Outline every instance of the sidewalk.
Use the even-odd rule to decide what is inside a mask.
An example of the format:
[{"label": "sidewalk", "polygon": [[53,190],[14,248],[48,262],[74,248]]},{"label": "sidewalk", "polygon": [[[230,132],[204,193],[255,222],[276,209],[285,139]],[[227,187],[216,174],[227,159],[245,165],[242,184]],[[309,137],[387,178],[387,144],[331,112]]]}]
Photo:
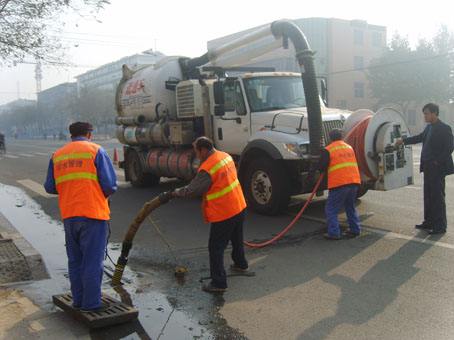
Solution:
[{"label": "sidewalk", "polygon": [[53,339],[89,339],[88,330],[70,319],[65,313],[56,313],[53,309],[49,310],[46,306],[40,307],[31,300],[24,291],[27,287],[35,284],[36,280],[48,279],[49,275],[41,255],[37,251],[13,226],[0,212],[0,339],[28,339],[32,338]]}]

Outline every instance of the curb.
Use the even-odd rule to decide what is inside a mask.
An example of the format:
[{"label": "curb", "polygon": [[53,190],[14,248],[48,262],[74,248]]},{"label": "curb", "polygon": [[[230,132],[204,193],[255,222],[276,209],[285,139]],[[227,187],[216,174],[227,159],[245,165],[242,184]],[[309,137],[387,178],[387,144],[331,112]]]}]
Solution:
[{"label": "curb", "polygon": [[[23,273],[15,278],[13,272],[11,276],[7,276],[15,279],[13,281],[1,282],[4,284],[27,280],[39,280],[46,279],[50,277],[44,262],[41,256],[38,252],[14,227],[6,218],[5,216],[0,213],[0,241],[0,247],[8,245],[11,249],[11,243],[16,247],[15,251],[17,255],[16,259],[22,256],[25,261],[22,265],[27,267],[18,271]],[[8,266],[8,261],[4,261],[4,264]],[[17,262],[10,262],[11,266]],[[23,274],[27,272],[27,274]]]}]

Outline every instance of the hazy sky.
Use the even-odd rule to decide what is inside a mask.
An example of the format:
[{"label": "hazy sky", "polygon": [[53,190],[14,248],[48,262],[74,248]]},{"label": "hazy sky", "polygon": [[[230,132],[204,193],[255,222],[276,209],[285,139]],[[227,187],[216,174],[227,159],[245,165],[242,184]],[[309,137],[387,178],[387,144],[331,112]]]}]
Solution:
[{"label": "hazy sky", "polygon": [[[111,4],[98,15],[99,23],[94,20],[85,20],[73,15],[65,19],[66,24],[63,30],[63,42],[69,46],[67,54],[69,61],[82,67],[63,68],[43,67],[42,89],[46,89],[63,82],[74,81],[74,76],[100,65],[156,46],[158,50],[168,55],[182,55],[193,57],[203,54],[208,40],[279,19],[286,18],[292,19],[306,17],[333,17],[345,19],[363,19],[372,24],[388,26],[388,39],[396,32],[409,37],[414,44],[419,38],[429,38],[434,35],[442,23],[447,25],[454,32],[454,4],[449,0],[432,0],[421,5],[413,1],[392,1],[386,0],[376,1],[328,0],[315,2],[282,0],[277,1],[239,0],[218,1],[195,0],[191,1],[111,0]],[[17,99],[18,90],[21,98],[35,99],[34,65],[21,65],[10,68],[0,68],[0,104]]]}]

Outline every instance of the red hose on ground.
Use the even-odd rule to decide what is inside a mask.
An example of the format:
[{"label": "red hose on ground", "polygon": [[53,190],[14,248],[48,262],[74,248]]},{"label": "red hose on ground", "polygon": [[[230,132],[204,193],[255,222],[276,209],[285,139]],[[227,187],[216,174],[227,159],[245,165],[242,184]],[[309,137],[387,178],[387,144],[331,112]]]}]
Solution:
[{"label": "red hose on ground", "polygon": [[262,248],[271,244],[283,237],[290,229],[292,229],[295,224],[299,219],[304,212],[307,207],[311,202],[319,187],[323,179],[324,175],[325,174],[321,174],[309,198],[301,209],[288,226],[287,225],[284,229],[271,239],[261,243],[252,243],[247,241],[243,241],[245,245],[251,248]]},{"label": "red hose on ground", "polygon": [[362,120],[356,125],[352,129],[343,140],[347,143],[354,149],[356,158],[358,163],[359,170],[371,180],[375,180],[376,179],[370,170],[366,159],[365,144],[365,135],[370,121],[372,117],[372,114]]}]

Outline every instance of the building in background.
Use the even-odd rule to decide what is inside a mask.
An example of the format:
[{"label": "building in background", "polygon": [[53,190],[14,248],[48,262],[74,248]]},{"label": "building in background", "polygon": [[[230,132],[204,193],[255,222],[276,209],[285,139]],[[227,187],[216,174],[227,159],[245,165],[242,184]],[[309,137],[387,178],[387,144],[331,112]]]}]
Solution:
[{"label": "building in background", "polygon": [[73,117],[77,102],[77,85],[74,81],[73,83],[65,83],[49,88],[38,93],[37,112],[41,117],[41,121],[43,125],[38,127],[41,131],[45,131],[49,134],[59,134],[67,132],[67,128]]},{"label": "building in background", "polygon": [[164,54],[150,49],[139,54],[135,54],[130,56],[124,57],[118,60],[101,66],[95,69],[86,72],[80,75],[76,76],[78,93],[80,94],[83,89],[94,89],[111,91],[115,91],[115,89],[122,77],[122,67],[125,63],[131,69],[135,70],[146,65],[152,65],[164,57]]},{"label": "building in background", "polygon": [[13,112],[14,110],[24,108],[32,108],[36,107],[37,102],[35,100],[23,99],[19,99],[12,101],[2,105],[0,105],[0,114],[5,113]]},{"label": "building in background", "polygon": [[[328,91],[328,106],[353,110],[361,108],[375,108],[376,101],[372,96],[369,89],[367,77],[365,72],[371,60],[380,56],[386,47],[386,27],[369,24],[365,21],[357,20],[352,21],[332,18],[302,18],[294,21],[304,32],[313,51],[315,51],[315,64],[317,75],[326,80]],[[287,50],[281,48],[260,57],[244,65],[251,66],[273,67],[278,71],[288,71],[301,72],[295,58],[293,45]],[[238,38],[258,28],[258,27],[209,41],[207,45],[208,49],[214,48]],[[253,48],[251,45],[243,49]]]}]

